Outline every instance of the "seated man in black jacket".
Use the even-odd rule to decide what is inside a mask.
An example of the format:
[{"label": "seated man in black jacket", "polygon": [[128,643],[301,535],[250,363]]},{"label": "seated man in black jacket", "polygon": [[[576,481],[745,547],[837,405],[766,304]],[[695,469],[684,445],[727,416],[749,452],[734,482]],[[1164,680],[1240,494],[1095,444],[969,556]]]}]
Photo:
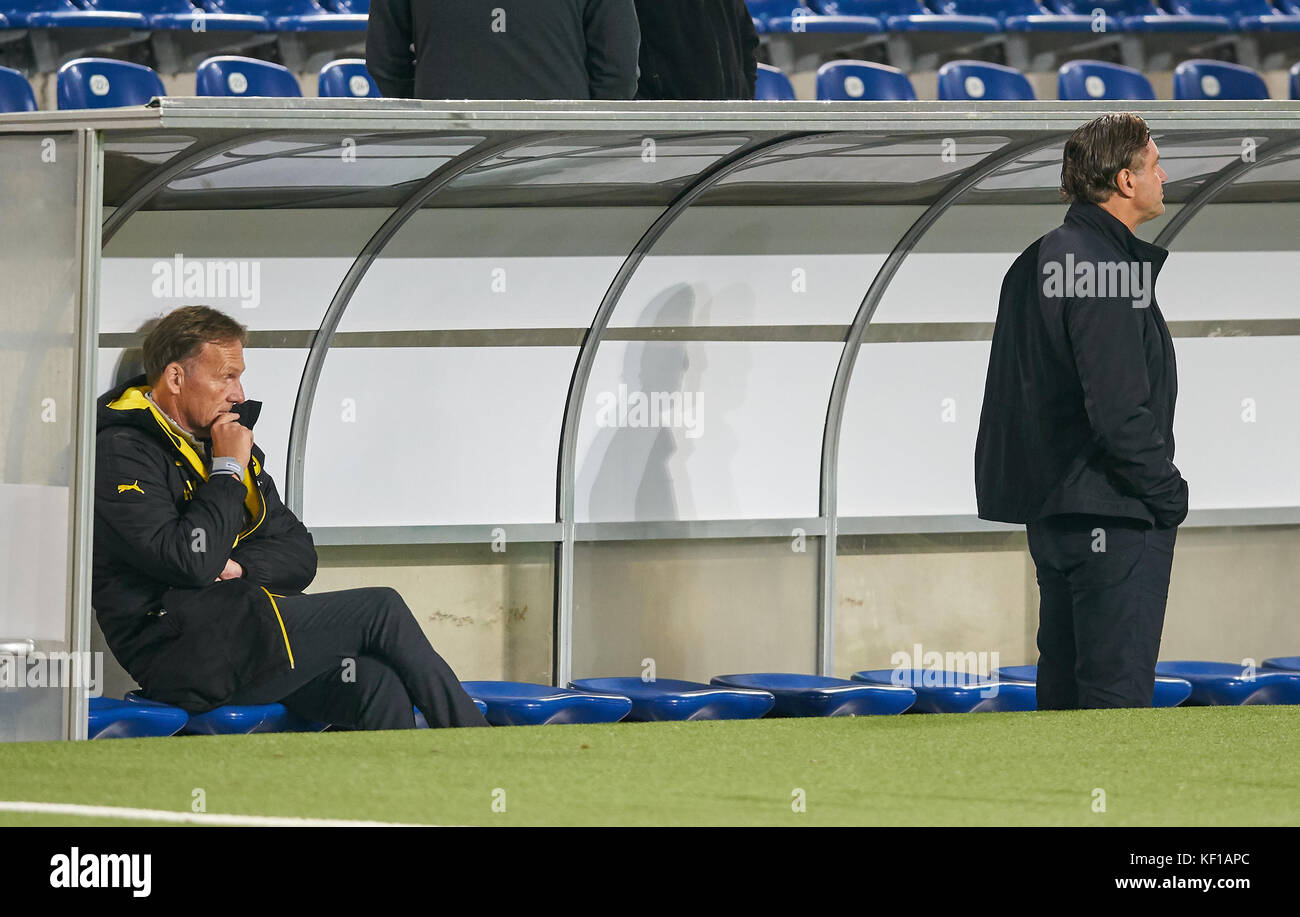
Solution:
[{"label": "seated man in black jacket", "polygon": [[394,98],[504,100],[631,100],[636,92],[639,31],[633,0],[371,0],[366,39],[366,66],[384,96]]},{"label": "seated man in black jacket", "polygon": [[1154,284],[1168,252],[1133,235],[1137,226],[1162,214],[1164,172],[1146,124],[1134,114],[1109,114],[1075,130],[1063,150],[1062,193],[1072,202],[1062,226],[1033,243],[1015,262],[1004,279],[992,345],[975,456],[975,480],[980,518],[1025,524],[1040,591],[1037,691],[1039,709],[1151,706],[1177,528],[1188,511],[1188,487],[1174,463],[1173,423],[1177,386],[1173,340],[1154,296]]},{"label": "seated man in black jacket", "polygon": [[317,560],[312,536],[279,498],[251,432],[231,407],[246,400],[240,383],[247,330],[231,318],[206,306],[179,307],[160,321],[143,342],[145,373],[108,393],[98,402],[92,603],[110,649],[148,697],[199,713],[227,703],[279,703],[309,719],[360,729],[414,728],[413,702],[433,727],[488,725],[445,661],[435,652],[398,592],[384,586],[311,595],[301,594],[315,576]]}]

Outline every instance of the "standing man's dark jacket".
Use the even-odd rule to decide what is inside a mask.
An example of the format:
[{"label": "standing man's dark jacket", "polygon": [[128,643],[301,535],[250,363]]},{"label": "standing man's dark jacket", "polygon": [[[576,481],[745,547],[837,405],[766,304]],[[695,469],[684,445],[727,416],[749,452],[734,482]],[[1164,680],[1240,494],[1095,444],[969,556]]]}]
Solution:
[{"label": "standing man's dark jacket", "polygon": [[366,39],[366,65],[384,96],[396,98],[510,100],[632,100],[636,91],[639,32],[633,0],[371,0]]},{"label": "standing man's dark jacket", "polygon": [[[992,345],[975,456],[975,481],[980,518],[1022,524],[1053,515],[1074,513],[1136,518],[1163,529],[1179,525],[1188,513],[1188,486],[1175,466],[1172,428],[1177,390],[1176,366],[1172,338],[1154,297],[1154,284],[1168,251],[1135,237],[1123,223],[1095,203],[1071,204],[1063,225],[1042,237],[1019,256],[1004,279]],[[1149,306],[1134,308],[1135,295],[1118,295],[1114,274],[1104,290],[1083,288],[1079,264],[1149,264]],[[1074,266],[1074,291],[1048,286],[1050,268]]]},{"label": "standing man's dark jacket", "polygon": [[755,92],[758,40],[745,0],[635,0],[641,29],[640,78],[637,98],[648,100],[753,100]]},{"label": "standing man's dark jacket", "polygon": [[[110,650],[150,698],[202,712],[226,702],[239,686],[293,667],[293,650],[274,599],[303,591],[315,577],[317,561],[312,535],[282,502],[263,467],[264,454],[255,443],[243,484],[231,474],[208,475],[209,460],[173,431],[161,411],[144,395],[150,389],[143,374],[103,396],[98,401],[92,603]],[[242,566],[244,577],[214,583],[230,558]]]}]

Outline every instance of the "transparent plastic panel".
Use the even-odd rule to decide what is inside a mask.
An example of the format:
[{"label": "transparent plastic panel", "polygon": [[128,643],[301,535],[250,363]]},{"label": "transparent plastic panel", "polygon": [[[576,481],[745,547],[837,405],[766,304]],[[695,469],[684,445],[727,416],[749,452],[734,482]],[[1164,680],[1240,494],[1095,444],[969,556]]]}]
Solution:
[{"label": "transparent plastic panel", "polygon": [[0,215],[0,368],[0,598],[0,741],[61,739],[65,687],[28,687],[28,675],[43,653],[69,651],[71,506],[78,350],[77,280],[79,276],[77,196],[79,142],[74,134],[0,136]]}]

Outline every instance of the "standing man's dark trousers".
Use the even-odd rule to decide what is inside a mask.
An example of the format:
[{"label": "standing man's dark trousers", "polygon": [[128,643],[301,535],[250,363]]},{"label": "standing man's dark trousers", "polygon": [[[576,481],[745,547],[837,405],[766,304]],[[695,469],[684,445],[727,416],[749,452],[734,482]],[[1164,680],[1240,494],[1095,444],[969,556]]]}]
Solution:
[{"label": "standing man's dark trousers", "polygon": [[431,727],[484,726],[488,724],[447,663],[434,650],[400,594],[390,587],[373,587],[309,595],[285,596],[276,600],[292,648],[295,668],[237,692],[230,703],[253,704],[280,702],[298,716],[351,728],[372,730],[415,728],[413,705],[418,706]]},{"label": "standing man's dark trousers", "polygon": [[1140,520],[1086,515],[1060,515],[1027,524],[1029,550],[1037,568],[1040,599],[1038,641],[1037,698],[1039,710],[1151,706],[1177,528],[1151,530]]}]

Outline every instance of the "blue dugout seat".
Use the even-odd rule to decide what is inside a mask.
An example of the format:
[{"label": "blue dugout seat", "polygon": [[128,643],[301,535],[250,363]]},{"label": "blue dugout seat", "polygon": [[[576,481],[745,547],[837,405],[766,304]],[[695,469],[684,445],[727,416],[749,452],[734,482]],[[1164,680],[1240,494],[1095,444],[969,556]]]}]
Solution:
[{"label": "blue dugout seat", "polygon": [[[1263,660],[1263,668],[1271,670],[1278,670],[1290,672],[1300,672],[1300,656],[1293,656],[1289,657],[1275,657]],[[1300,63],[1292,70],[1293,75],[1300,74]]]},{"label": "blue dugout seat", "polygon": [[1221,662],[1184,660],[1157,663],[1157,675],[1184,678],[1192,684],[1192,691],[1188,703],[1194,705],[1300,704],[1300,672],[1261,668],[1250,671],[1238,664]]},{"label": "blue dugout seat", "polygon": [[381,98],[381,92],[365,66],[365,61],[361,59],[341,59],[327,63],[320,71],[318,79],[318,96],[323,97],[350,98]]},{"label": "blue dugout seat", "polygon": [[200,64],[196,73],[196,91],[198,96],[230,96],[287,98],[302,97],[301,89],[293,73],[281,65],[251,58],[235,56],[219,56],[206,59]]},{"label": "blue dugout seat", "polygon": [[[184,730],[184,734],[228,735],[279,732],[321,732],[330,724],[308,720],[298,716],[279,703],[261,705],[224,705],[204,713],[189,715]],[[147,699],[136,690],[125,695],[124,701],[138,705],[180,710],[180,708]]]},{"label": "blue dugout seat", "polygon": [[937,75],[939,100],[955,100],[966,101],[997,100],[1014,101],[1035,99],[1035,94],[1027,78],[1017,69],[996,64],[964,60],[948,62],[940,68]]},{"label": "blue dugout seat", "polygon": [[[1188,699],[1192,690],[1191,683],[1181,678],[1157,676],[1155,680],[1152,706],[1161,708],[1178,706]],[[998,678],[1003,681],[1022,682],[1036,685],[1037,665],[1004,666],[998,669]]]},{"label": "blue dugout seat", "polygon": [[901,100],[908,101],[916,99],[914,88],[905,73],[898,68],[864,61],[833,61],[823,65],[818,69],[816,77],[817,99],[825,101]]},{"label": "blue dugout seat", "polygon": [[743,719],[760,718],[773,708],[775,700],[771,692],[723,687],[678,679],[659,679],[649,683],[636,676],[579,679],[571,683],[578,690],[622,696],[630,699],[631,709],[627,718],[634,721]]},{"label": "blue dugout seat", "polygon": [[485,717],[493,726],[616,722],[624,718],[632,708],[632,701],[626,697],[583,690],[572,690],[539,684],[503,681],[468,681],[461,684],[476,701],[483,701],[486,705]]},{"label": "blue dugout seat", "polygon": [[1157,97],[1149,80],[1138,70],[1116,64],[1090,60],[1074,60],[1062,65],[1058,72],[1058,98],[1062,100],[1080,101],[1105,100],[1153,100]]},{"label": "blue dugout seat", "polygon": [[915,703],[917,692],[905,687],[869,685],[831,677],[785,673],[756,673],[716,676],[710,682],[717,686],[764,691],[774,696],[775,702],[769,715],[775,717],[809,717],[887,715],[901,714]]},{"label": "blue dugout seat", "polygon": [[37,111],[37,104],[33,90],[29,82],[19,71],[4,67],[0,67],[0,113],[31,111]]},{"label": "blue dugout seat", "polygon": [[154,97],[165,95],[165,89],[161,80],[153,70],[143,65],[102,58],[80,58],[66,63],[58,70],[56,94],[58,109],[92,109],[142,105]]},{"label": "blue dugout seat", "polygon": [[852,677],[854,681],[872,684],[909,687],[917,693],[917,700],[910,712],[949,713],[1028,711],[1036,710],[1036,693],[1033,684],[1002,681],[969,673],[951,671],[910,669],[882,669],[856,672]]},{"label": "blue dugout seat", "polygon": [[1222,99],[1235,100],[1270,99],[1267,86],[1261,76],[1249,67],[1213,60],[1188,60],[1181,63],[1174,69],[1174,100],[1209,100]]},{"label": "blue dugout seat", "polygon": [[89,698],[88,739],[160,737],[174,735],[185,727],[189,717],[185,710],[167,705],[148,705],[101,697]]},{"label": "blue dugout seat", "polygon": [[761,101],[796,101],[796,95],[792,83],[783,71],[778,68],[765,64],[760,63],[757,70],[755,99]]}]

